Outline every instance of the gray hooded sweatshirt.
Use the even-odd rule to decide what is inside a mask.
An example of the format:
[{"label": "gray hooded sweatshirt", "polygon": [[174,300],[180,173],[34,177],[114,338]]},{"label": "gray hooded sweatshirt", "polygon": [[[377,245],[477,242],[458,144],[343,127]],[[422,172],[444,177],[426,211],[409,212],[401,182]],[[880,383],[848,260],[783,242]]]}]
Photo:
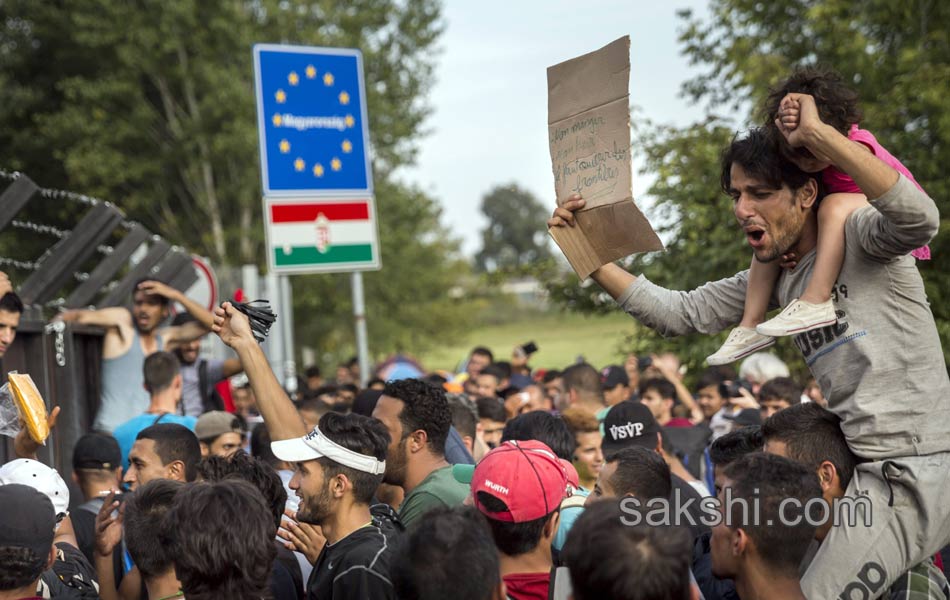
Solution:
[{"label": "gray hooded sweatshirt", "polygon": [[[838,318],[838,324],[800,334],[793,339],[828,401],[829,408],[842,419],[842,429],[852,450],[861,457],[872,460],[950,451],[950,385],[937,329],[914,258],[907,254],[929,242],[939,229],[939,213],[932,199],[901,174],[897,183],[881,197],[870,201],[871,206],[855,210],[846,223],[846,257],[832,296]],[[657,286],[641,276],[617,299],[623,310],[666,337],[696,332],[712,334],[737,324],[741,320],[748,278],[748,270],[731,277],[707,284],[689,292],[672,291]],[[802,256],[796,269],[783,271],[773,293],[773,304],[785,306],[804,292],[814,267],[815,250]]]}]

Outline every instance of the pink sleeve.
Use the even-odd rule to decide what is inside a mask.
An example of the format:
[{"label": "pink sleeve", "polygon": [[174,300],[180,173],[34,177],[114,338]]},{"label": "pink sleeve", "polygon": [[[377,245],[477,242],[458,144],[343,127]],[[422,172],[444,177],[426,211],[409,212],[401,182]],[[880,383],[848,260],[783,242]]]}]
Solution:
[{"label": "pink sleeve", "polygon": [[828,166],[822,173],[823,182],[826,194],[837,193],[862,193],[860,189],[850,176],[833,166]]},{"label": "pink sleeve", "polygon": [[882,153],[883,147],[879,144],[874,136],[868,130],[859,129],[855,123],[849,132],[848,137],[849,140],[861,143],[869,149],[874,156],[882,157]]},{"label": "pink sleeve", "polygon": [[[879,143],[871,132],[859,128],[855,123],[849,131],[847,139],[860,143],[869,149],[873,154],[884,162],[910,179],[918,188],[922,189],[911,173],[897,158],[892,155]],[[863,193],[850,176],[839,170],[835,166],[830,166],[823,171],[823,177],[826,193]]]}]

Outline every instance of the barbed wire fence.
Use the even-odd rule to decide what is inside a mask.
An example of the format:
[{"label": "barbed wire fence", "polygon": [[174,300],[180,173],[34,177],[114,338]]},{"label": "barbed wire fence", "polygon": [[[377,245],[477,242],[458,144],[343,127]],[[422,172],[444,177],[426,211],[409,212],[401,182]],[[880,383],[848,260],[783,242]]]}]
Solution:
[{"label": "barbed wire fence", "polygon": [[[136,282],[144,278],[153,278],[184,291],[198,279],[191,265],[191,257],[185,250],[150,232],[142,225],[128,218],[112,203],[80,193],[39,187],[25,173],[0,169],[0,231],[12,231],[21,236],[29,236],[32,244],[40,243],[45,249],[36,257],[6,256],[11,253],[0,249],[0,268],[16,269],[26,277],[16,288],[33,318],[42,319],[43,310],[56,310],[67,308],[119,306],[127,303]],[[67,206],[83,214],[68,228],[26,216],[28,206]],[[8,244],[2,248],[9,249],[17,244]]]}]

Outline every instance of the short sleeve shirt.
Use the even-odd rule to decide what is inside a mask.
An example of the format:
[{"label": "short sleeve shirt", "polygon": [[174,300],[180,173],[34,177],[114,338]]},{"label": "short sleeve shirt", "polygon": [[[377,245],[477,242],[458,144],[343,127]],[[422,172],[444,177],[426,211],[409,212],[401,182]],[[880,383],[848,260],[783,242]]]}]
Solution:
[{"label": "short sleeve shirt", "polygon": [[188,416],[182,416],[169,413],[163,414],[160,419],[158,414],[146,413],[133,418],[119,426],[112,432],[118,442],[122,454],[123,470],[129,470],[129,454],[137,436],[144,429],[158,423],[173,423],[182,425],[193,431],[197,421],[196,417]]},{"label": "short sleeve shirt", "polygon": [[195,363],[188,365],[182,364],[180,370],[182,377],[182,409],[184,415],[198,417],[204,412],[198,366],[203,360],[207,365],[207,383],[208,389],[204,392],[209,395],[217,383],[224,379],[224,360],[212,360],[198,359]]},{"label": "short sleeve shirt", "polygon": [[399,508],[399,517],[408,530],[426,512],[439,507],[450,507],[461,505],[470,494],[470,487],[457,481],[452,474],[452,465],[435,470],[431,473],[415,488],[406,496]]}]

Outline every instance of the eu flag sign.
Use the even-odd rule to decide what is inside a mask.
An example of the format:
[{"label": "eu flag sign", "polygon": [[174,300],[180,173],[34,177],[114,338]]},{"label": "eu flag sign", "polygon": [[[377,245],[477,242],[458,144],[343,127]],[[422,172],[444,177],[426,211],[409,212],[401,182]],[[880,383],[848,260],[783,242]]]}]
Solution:
[{"label": "eu flag sign", "polygon": [[254,57],[264,202],[264,218],[269,270],[274,273],[289,274],[375,270],[381,268],[372,179],[368,154],[368,128],[360,50],[278,45],[256,44],[253,51]]},{"label": "eu flag sign", "polygon": [[371,195],[373,187],[368,154],[368,125],[362,71],[362,56],[359,50],[278,45],[256,44],[253,51],[254,57],[263,189],[265,197],[338,196],[342,194]]}]

